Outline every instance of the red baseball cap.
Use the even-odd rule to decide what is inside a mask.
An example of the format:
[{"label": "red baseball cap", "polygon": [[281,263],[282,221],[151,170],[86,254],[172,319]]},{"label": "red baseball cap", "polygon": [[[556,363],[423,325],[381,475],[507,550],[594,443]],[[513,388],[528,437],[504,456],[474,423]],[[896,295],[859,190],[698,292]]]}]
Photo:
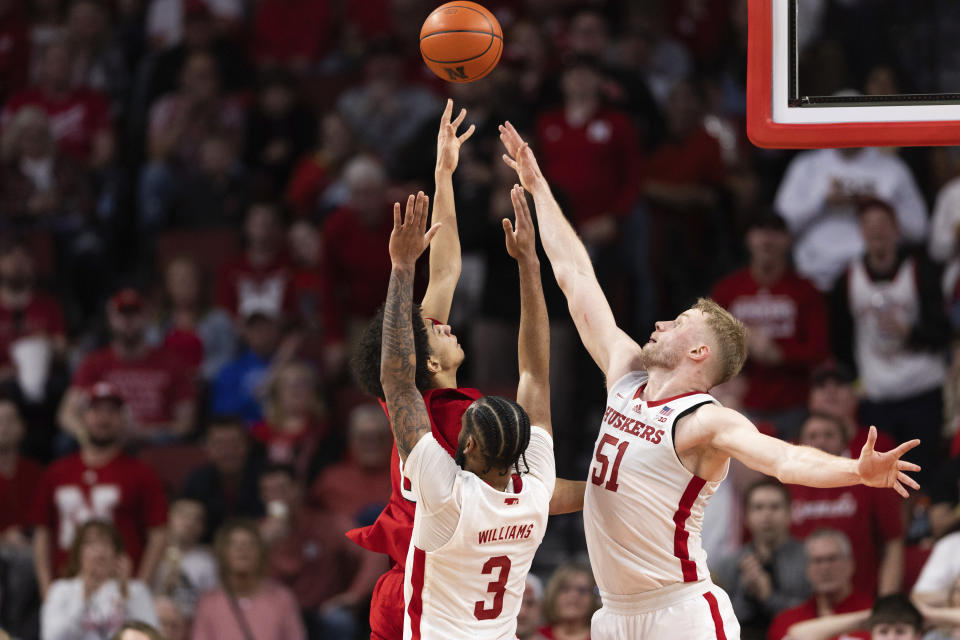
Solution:
[{"label": "red baseball cap", "polygon": [[116,402],[118,404],[124,404],[124,399],[115,387],[110,383],[105,381],[101,381],[93,385],[90,390],[90,398],[91,402],[105,400]]},{"label": "red baseball cap", "polygon": [[116,292],[109,300],[109,304],[112,309],[118,312],[133,312],[140,311],[143,307],[143,299],[139,292],[132,288],[125,288]]}]

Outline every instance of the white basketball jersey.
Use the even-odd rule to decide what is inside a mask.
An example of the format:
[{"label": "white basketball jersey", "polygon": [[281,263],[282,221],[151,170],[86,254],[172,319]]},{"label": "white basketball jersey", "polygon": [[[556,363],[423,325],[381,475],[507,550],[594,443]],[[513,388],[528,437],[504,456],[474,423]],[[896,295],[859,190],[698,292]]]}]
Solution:
[{"label": "white basketball jersey", "polygon": [[638,398],[648,378],[643,371],[629,373],[614,384],[609,394],[586,486],[584,513],[585,536],[593,572],[601,594],[630,595],[649,591],[677,583],[694,582],[710,577],[701,543],[703,509],[719,485],[720,481],[708,482],[694,475],[682,465],[674,448],[673,427],[678,418],[700,405],[718,402],[707,393],[693,393],[648,403]]},{"label": "white basketball jersey", "polygon": [[428,540],[436,540],[436,532],[430,525],[429,502],[423,499],[422,487],[443,460],[441,453],[455,466],[449,455],[432,442],[439,451],[433,460],[422,454],[415,459],[416,447],[407,461],[407,472],[412,474],[413,489],[419,499],[406,566],[404,640],[467,638],[489,640],[514,639],[527,574],[545,532],[555,476],[553,468],[552,437],[534,426],[528,453],[532,473],[513,476],[505,492],[498,491],[474,474],[457,468],[452,490],[453,503],[460,512],[450,539],[431,552]]},{"label": "white basketball jersey", "polygon": [[920,293],[917,285],[916,260],[907,257],[902,263],[893,278],[888,281],[876,282],[871,279],[861,258],[851,264],[847,274],[849,305],[855,324],[855,350],[861,383],[866,396],[873,401],[897,400],[929,391],[942,385],[946,374],[945,358],[940,351],[910,348],[905,338],[883,330],[880,320],[881,315],[892,314],[902,323],[911,326],[916,325],[920,312]]}]

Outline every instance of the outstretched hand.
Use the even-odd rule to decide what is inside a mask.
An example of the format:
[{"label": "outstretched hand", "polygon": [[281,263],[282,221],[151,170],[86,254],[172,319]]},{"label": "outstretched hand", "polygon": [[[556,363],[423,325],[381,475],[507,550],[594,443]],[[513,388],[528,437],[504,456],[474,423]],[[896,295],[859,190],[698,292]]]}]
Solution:
[{"label": "outstretched hand", "polygon": [[508,254],[519,262],[525,260],[536,257],[536,238],[531,214],[528,206],[524,189],[518,185],[514,185],[510,193],[516,221],[515,227],[507,217],[502,220],[502,225],[504,230],[506,247]]},{"label": "outstretched hand", "polygon": [[436,171],[452,173],[457,167],[461,145],[471,137],[475,130],[475,125],[471,124],[465,132],[458,136],[457,131],[467,115],[466,109],[461,109],[457,117],[451,121],[453,106],[453,99],[448,99],[442,115],[437,143],[437,158]]},{"label": "outstretched hand", "polygon": [[532,191],[535,183],[543,178],[536,159],[528,144],[522,139],[509,120],[499,127],[501,141],[508,152],[502,156],[504,161],[508,166],[516,171],[523,187],[528,191]]},{"label": "outstretched hand", "polygon": [[417,196],[411,195],[407,199],[405,215],[401,221],[400,203],[395,203],[393,213],[394,223],[389,242],[389,253],[394,266],[412,267],[429,245],[432,238],[442,224],[438,222],[425,232],[429,209],[429,197],[418,191]]},{"label": "outstretched hand", "polygon": [[875,426],[871,426],[866,442],[861,451],[858,462],[858,470],[863,484],[871,487],[892,488],[905,498],[910,497],[904,485],[919,491],[919,484],[912,478],[906,475],[905,471],[920,471],[921,467],[915,464],[899,459],[906,453],[920,444],[920,440],[916,439],[903,443],[889,452],[876,452],[874,448],[877,437],[877,431]]}]

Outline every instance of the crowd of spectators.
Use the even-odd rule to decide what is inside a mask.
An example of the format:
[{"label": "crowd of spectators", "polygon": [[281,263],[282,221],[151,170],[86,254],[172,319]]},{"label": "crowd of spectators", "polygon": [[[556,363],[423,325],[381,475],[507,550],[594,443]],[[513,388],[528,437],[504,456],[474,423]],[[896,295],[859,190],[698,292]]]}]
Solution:
[{"label": "crowd of spectators", "polygon": [[[757,150],[744,137],[747,0],[488,0],[506,33],[503,60],[487,78],[467,85],[441,83],[419,61],[417,33],[434,3],[417,0],[0,0],[0,627],[16,639],[68,640],[109,637],[132,618],[160,627],[167,640],[363,638],[369,594],[388,560],[354,546],[343,533],[374,521],[390,495],[391,435],[385,414],[350,378],[350,352],[386,295],[391,204],[418,190],[432,193],[437,127],[444,99],[451,96],[477,130],[462,150],[454,182],[464,265],[450,320],[466,353],[460,384],[509,395],[515,387],[519,295],[515,268],[503,250],[501,225],[514,175],[501,162],[497,125],[508,118],[529,138],[565,211],[583,238],[621,327],[643,342],[655,319],[671,317],[702,295],[711,295],[749,326],[749,358],[742,375],[716,393],[772,435],[856,458],[873,423],[879,428],[878,450],[917,436],[924,443],[907,458],[923,464],[921,493],[903,502],[890,490],[787,488],[735,465],[703,518],[713,579],[729,591],[746,638],[808,638],[810,618],[868,638],[866,609],[906,611],[888,597],[911,592],[935,639],[960,637],[960,154],[956,149]],[[805,0],[801,80],[813,93],[941,90],[957,77],[951,37],[960,29],[960,9],[939,3],[936,16],[901,0]],[[555,517],[527,584],[517,635],[523,639],[585,639],[598,601],[577,515]],[[604,397],[602,380],[577,338],[544,256],[541,260],[551,323],[551,370],[559,476],[584,478]]]}]

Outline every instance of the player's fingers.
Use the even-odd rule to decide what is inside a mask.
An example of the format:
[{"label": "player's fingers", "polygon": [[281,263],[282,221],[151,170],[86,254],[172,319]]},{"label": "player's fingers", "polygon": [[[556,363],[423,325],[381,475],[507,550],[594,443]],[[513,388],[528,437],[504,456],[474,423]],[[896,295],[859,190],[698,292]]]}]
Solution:
[{"label": "player's fingers", "polygon": [[452,112],[453,106],[453,102],[452,98],[448,98],[441,118],[441,125],[449,123]]},{"label": "player's fingers", "polygon": [[401,210],[399,202],[395,202],[393,210],[394,229],[399,229],[401,226]]},{"label": "player's fingers", "polygon": [[890,452],[893,455],[898,458],[902,457],[905,453],[919,445],[921,441],[919,439],[915,439],[903,443]]},{"label": "player's fingers", "polygon": [[426,232],[425,237],[425,244],[429,245],[429,244],[434,236],[438,231],[442,225],[441,221],[433,224],[431,228]]},{"label": "player's fingers", "polygon": [[530,211],[528,202],[525,190],[519,185],[517,185],[518,197],[521,203],[522,208],[523,212],[526,222],[532,226],[532,217]]},{"label": "player's fingers", "polygon": [[502,220],[502,226],[507,238],[508,243],[512,237],[514,230],[511,222],[507,217]]},{"label": "player's fingers", "polygon": [[920,488],[919,484],[912,478],[904,473],[899,472],[897,478],[901,484],[904,484],[914,489],[915,490],[919,490]]},{"label": "player's fingers", "polygon": [[525,228],[531,224],[525,196],[519,185],[515,185],[511,193],[514,203],[514,207],[517,218],[517,225],[518,229],[522,227]]},{"label": "player's fingers", "polygon": [[458,139],[461,144],[468,140],[474,133],[476,128],[474,124],[471,124],[470,126],[464,133],[460,135]]},{"label": "player's fingers", "polygon": [[415,196],[412,194],[410,194],[407,199],[405,213],[403,222],[403,226],[406,226],[410,224],[414,221],[415,213]]},{"label": "player's fingers", "polygon": [[897,460],[897,469],[903,471],[908,471],[917,472],[921,470],[921,466],[907,461],[901,460]]},{"label": "player's fingers", "polygon": [[875,426],[870,426],[866,442],[864,446],[866,450],[870,451],[874,451],[877,435],[877,431]]},{"label": "player's fingers", "polygon": [[422,232],[425,226],[424,224],[423,207],[423,192],[418,192],[415,197],[413,215],[411,222]]},{"label": "player's fingers", "polygon": [[467,112],[465,108],[462,108],[457,117],[453,120],[452,124],[455,130],[459,128],[466,116]]},{"label": "player's fingers", "polygon": [[904,498],[909,498],[909,494],[905,488],[898,481],[894,481],[893,488],[895,490]]},{"label": "player's fingers", "polygon": [[518,169],[516,161],[507,154],[503,154],[502,157],[507,166],[514,170]]}]

